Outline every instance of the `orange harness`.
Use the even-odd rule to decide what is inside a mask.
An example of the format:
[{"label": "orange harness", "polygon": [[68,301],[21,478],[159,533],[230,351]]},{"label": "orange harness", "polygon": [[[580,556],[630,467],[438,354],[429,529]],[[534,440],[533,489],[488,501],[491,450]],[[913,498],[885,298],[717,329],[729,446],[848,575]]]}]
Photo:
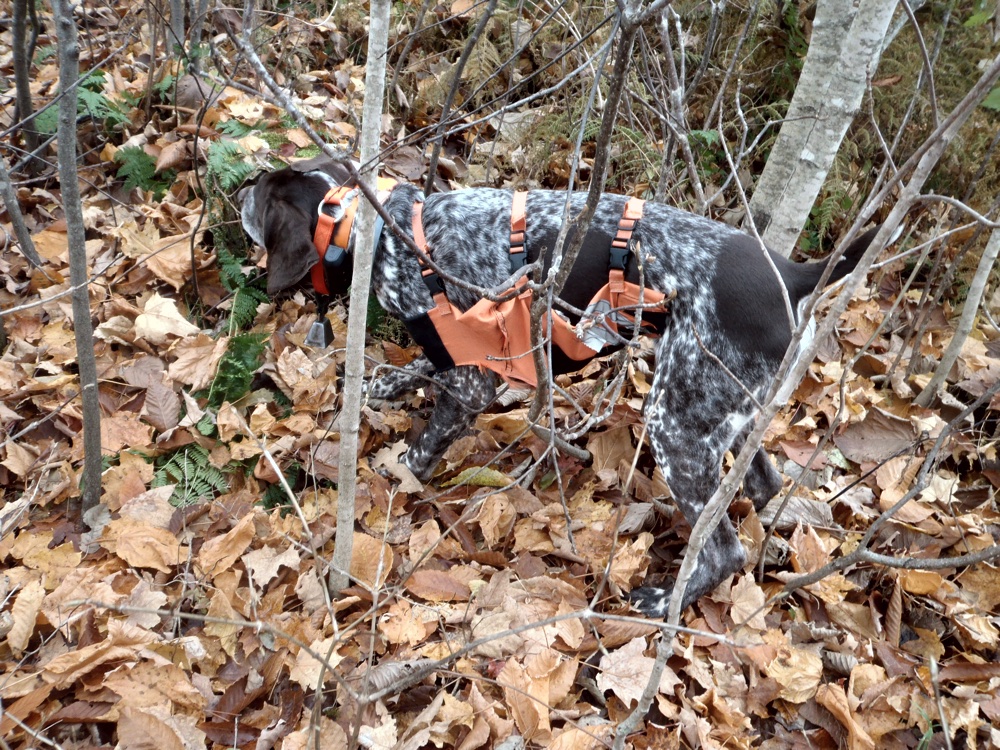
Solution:
[{"label": "orange harness", "polygon": [[[313,243],[321,261],[311,268],[311,281],[317,294],[327,297],[345,292],[350,279],[351,273],[343,273],[350,258],[349,248],[354,220],[358,206],[359,189],[353,186],[332,187],[319,205],[316,228],[314,232]],[[398,183],[392,179],[379,177],[377,181],[377,191],[390,192]],[[382,219],[377,218],[374,244],[376,248],[384,225]]]},{"label": "orange harness", "polygon": [[[516,284],[517,295],[500,303],[483,298],[465,312],[450,302],[437,275],[421,261],[423,277],[436,304],[427,314],[404,322],[412,335],[439,372],[460,365],[474,365],[494,371],[506,380],[537,386],[537,379],[531,351],[530,312],[532,293],[525,278]],[[547,334],[567,358],[583,363],[597,355],[605,343],[615,338],[607,334],[592,336],[603,331],[617,334],[619,324],[627,325],[641,303],[644,312],[666,312],[666,294],[625,281],[625,273],[630,260],[632,235],[643,211],[644,201],[631,197],[626,204],[612,247],[608,282],[594,295],[587,310],[599,313],[576,327],[558,313],[549,315]],[[515,192],[512,201],[510,256],[512,274],[525,265],[526,192]],[[423,230],[422,201],[413,206],[412,228],[415,243],[430,257]]]}]

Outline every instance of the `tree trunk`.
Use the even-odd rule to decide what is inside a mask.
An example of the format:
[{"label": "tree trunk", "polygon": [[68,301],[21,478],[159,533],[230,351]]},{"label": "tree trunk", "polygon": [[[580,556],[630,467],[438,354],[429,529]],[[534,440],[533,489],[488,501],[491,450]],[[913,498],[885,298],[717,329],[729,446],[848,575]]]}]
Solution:
[{"label": "tree trunk", "polygon": [[[338,501],[335,549],[329,581],[332,591],[340,591],[349,584],[348,574],[351,559],[355,514],[356,477],[365,344],[368,300],[370,292],[375,216],[375,209],[367,200],[361,200],[357,216],[357,236],[355,244],[348,330],[343,406],[340,418],[340,449],[338,479]],[[375,190],[376,184],[386,72],[386,61],[390,6],[388,0],[372,0],[371,4],[360,152],[363,179]]]},{"label": "tree trunk", "polygon": [[859,108],[869,78],[877,67],[885,33],[896,5],[896,0],[861,0],[855,8],[853,0],[819,0],[813,32],[804,66],[779,136],[757,184],[750,205],[751,216],[760,235],[771,248],[785,257],[790,255],[805,224],[846,132]]},{"label": "tree trunk", "polygon": [[170,18],[169,37],[167,45],[167,54],[172,57],[175,46],[183,52],[185,45],[185,4],[184,0],[170,0]]},{"label": "tree trunk", "polygon": [[58,136],[58,156],[61,192],[68,239],[73,318],[82,401],[84,462],[80,488],[84,512],[98,504],[101,490],[101,448],[100,415],[92,322],[89,298],[89,275],[85,244],[85,235],[77,168],[77,103],[76,88],[79,78],[79,50],[73,12],[68,0],[53,0],[53,8],[58,34],[59,54],[60,92]]},{"label": "tree trunk", "polygon": [[[31,0],[14,0],[12,19],[12,49],[16,96],[15,119],[18,123],[24,140],[24,148],[30,155],[38,148],[39,134],[34,128],[33,106],[30,88],[30,76],[31,56],[34,45],[34,38],[37,34],[37,18],[32,11],[33,31],[31,44],[27,40],[27,17]],[[37,173],[43,164],[40,159],[32,158],[27,162],[27,169],[32,173]]]},{"label": "tree trunk", "polygon": [[5,204],[22,253],[33,266],[41,269],[42,261],[35,248],[32,238],[21,213],[16,191],[12,184],[6,164],[6,160],[0,155],[0,195],[3,199]]}]

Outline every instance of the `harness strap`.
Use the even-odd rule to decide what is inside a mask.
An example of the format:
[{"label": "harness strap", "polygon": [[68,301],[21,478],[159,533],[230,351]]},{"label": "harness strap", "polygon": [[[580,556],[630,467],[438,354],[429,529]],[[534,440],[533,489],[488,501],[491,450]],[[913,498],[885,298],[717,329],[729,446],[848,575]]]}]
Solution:
[{"label": "harness strap", "polygon": [[[423,280],[428,291],[439,305],[445,300],[443,283],[437,273],[427,265],[422,256],[418,255],[417,259],[420,267]],[[419,198],[414,204],[412,210],[412,230],[414,243],[425,255],[430,256],[431,252],[424,233],[422,216],[423,206],[423,198]]]},{"label": "harness strap", "polygon": [[527,262],[527,255],[525,245],[526,217],[526,207],[527,191],[516,191],[512,196],[510,247],[510,269],[512,275],[522,268]]},{"label": "harness strap", "polygon": [[[437,273],[418,255],[422,276],[436,306],[428,312],[403,321],[411,335],[440,373],[462,363],[492,370],[506,379],[535,385],[534,363],[525,355],[530,349],[530,292],[523,289],[517,297],[498,303],[483,299],[465,311],[455,307],[447,298]],[[627,201],[610,250],[608,283],[596,293],[590,307],[616,311],[601,323],[614,333],[620,325],[634,324],[634,316],[627,310],[636,308],[641,301],[645,310],[662,314],[666,312],[667,296],[658,291],[627,282],[625,276],[631,258],[633,235],[642,216],[644,201],[632,198]],[[564,317],[557,315],[551,318],[550,336],[554,345],[570,360],[582,362],[594,356],[610,339],[598,337],[596,346]],[[511,212],[510,265],[512,275],[526,262],[526,192],[513,193]],[[431,252],[423,227],[423,204],[420,198],[412,207],[412,234],[416,245],[430,258]],[[643,327],[653,332],[658,332],[657,324],[644,319]]]},{"label": "harness strap", "polygon": [[610,258],[609,283],[611,291],[619,294],[625,291],[625,272],[630,261],[632,236],[639,221],[642,217],[645,201],[632,197],[626,202],[616,235],[613,239],[610,250]]},{"label": "harness strap", "polygon": [[[314,265],[311,270],[311,278],[314,290],[321,296],[331,296],[334,292],[328,279],[343,269],[347,260],[348,250],[352,235],[354,221],[358,207],[358,189],[354,186],[347,185],[330,188],[317,209],[317,221],[313,241],[320,262]],[[397,180],[379,177],[376,182],[376,188],[379,193],[388,193],[396,186]],[[381,232],[381,228],[376,226],[376,245]],[[342,287],[347,288],[345,282]]]}]

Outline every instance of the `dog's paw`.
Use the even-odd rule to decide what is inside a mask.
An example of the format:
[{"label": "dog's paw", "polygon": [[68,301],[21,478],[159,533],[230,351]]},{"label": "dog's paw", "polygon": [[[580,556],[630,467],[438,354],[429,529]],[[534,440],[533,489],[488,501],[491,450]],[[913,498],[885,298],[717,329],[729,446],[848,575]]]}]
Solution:
[{"label": "dog's paw", "polygon": [[651,586],[645,586],[631,591],[629,595],[629,602],[632,608],[649,617],[658,618],[666,618],[673,587],[663,588]]}]

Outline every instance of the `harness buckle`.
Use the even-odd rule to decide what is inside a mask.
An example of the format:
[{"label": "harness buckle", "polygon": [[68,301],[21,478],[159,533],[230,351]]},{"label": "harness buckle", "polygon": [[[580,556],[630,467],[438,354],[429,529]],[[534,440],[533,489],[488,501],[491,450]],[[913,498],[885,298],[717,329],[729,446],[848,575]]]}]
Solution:
[{"label": "harness buckle", "polygon": [[431,294],[432,298],[444,293],[443,283],[437,273],[431,272],[423,275],[423,280],[428,291]]},{"label": "harness buckle", "polygon": [[627,240],[621,245],[617,239],[612,244],[610,251],[610,255],[609,266],[611,270],[616,270],[625,271],[629,262],[631,254],[631,239]]}]

